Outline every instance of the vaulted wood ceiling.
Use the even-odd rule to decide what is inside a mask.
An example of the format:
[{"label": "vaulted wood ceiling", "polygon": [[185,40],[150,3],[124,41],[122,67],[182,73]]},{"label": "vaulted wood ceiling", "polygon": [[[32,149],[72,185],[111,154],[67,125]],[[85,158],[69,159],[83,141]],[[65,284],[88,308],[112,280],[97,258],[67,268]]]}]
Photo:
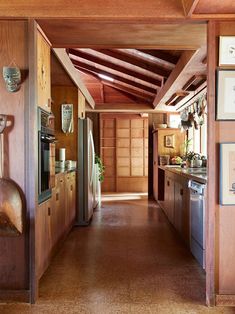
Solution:
[{"label": "vaulted wood ceiling", "polygon": [[[102,84],[106,86],[110,86],[129,95],[134,96],[141,101],[152,104],[158,92],[167,80],[178,61],[182,52],[177,50],[165,51],[166,50],[120,49],[73,49],[66,49],[75,68],[82,73],[88,74],[97,79]],[[90,90],[91,94],[94,91]]]},{"label": "vaulted wood ceiling", "polygon": [[[149,104],[150,108],[159,107],[167,105],[176,108],[181,105],[185,98],[190,99],[194,94],[198,92],[198,87],[205,86],[206,76],[206,45],[203,45],[199,50],[171,50],[137,49],[90,49],[72,48],[66,50],[68,55],[74,66],[79,72],[85,84],[97,105],[109,102],[124,102],[124,100],[131,102]],[[124,97],[119,97],[121,93]]]}]

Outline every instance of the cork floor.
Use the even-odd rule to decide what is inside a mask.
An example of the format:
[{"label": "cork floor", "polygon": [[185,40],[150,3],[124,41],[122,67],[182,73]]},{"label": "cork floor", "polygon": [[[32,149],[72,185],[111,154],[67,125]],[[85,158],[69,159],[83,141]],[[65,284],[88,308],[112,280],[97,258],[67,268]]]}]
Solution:
[{"label": "cork floor", "polygon": [[102,209],[95,213],[92,223],[89,227],[74,228],[66,240],[62,248],[55,257],[40,283],[40,296],[38,301],[35,305],[17,304],[0,304],[0,314],[23,313],[62,313],[66,314],[75,313],[94,313],[98,314],[115,313],[125,314],[152,313],[180,314],[189,313],[195,314],[214,313],[235,313],[233,308],[206,308],[205,303],[205,275],[192,256],[185,247],[154,201],[139,200],[108,202],[103,203]]}]

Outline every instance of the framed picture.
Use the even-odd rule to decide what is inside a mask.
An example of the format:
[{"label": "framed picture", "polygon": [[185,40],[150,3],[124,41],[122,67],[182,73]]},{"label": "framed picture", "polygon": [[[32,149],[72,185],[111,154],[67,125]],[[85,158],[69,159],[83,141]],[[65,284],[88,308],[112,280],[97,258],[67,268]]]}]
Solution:
[{"label": "framed picture", "polygon": [[227,70],[223,69],[223,70],[219,69],[218,71],[217,69],[217,97],[216,118],[218,120],[235,120],[235,70]]},{"label": "framed picture", "polygon": [[220,36],[219,53],[219,66],[229,66],[234,65],[235,67],[235,36]]},{"label": "framed picture", "polygon": [[235,143],[221,143],[220,146],[220,204],[223,205],[235,205]]},{"label": "framed picture", "polygon": [[170,135],[166,135],[164,138],[164,142],[166,143],[164,143],[165,147],[172,148],[174,148],[175,144],[174,134]]}]

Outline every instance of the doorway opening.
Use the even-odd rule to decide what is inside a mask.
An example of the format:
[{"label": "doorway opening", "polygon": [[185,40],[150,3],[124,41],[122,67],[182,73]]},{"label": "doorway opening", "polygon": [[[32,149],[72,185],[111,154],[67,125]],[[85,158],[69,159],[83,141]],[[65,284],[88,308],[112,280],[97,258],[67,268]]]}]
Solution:
[{"label": "doorway opening", "polygon": [[[106,45],[105,49],[96,49],[95,44],[90,48],[84,48],[80,43],[77,47],[73,45],[65,51],[73,65],[83,78],[83,82],[96,102],[96,107],[92,109],[86,104],[86,116],[91,118],[95,123],[94,134],[95,146],[100,155],[105,167],[105,179],[102,185],[102,191],[107,199],[118,202],[128,197],[143,201],[147,194],[152,194],[165,213],[158,216],[159,220],[167,218],[171,224],[170,228],[175,227],[175,231],[181,244],[185,242],[190,253],[190,204],[185,205],[188,200],[189,192],[185,183],[181,179],[173,181],[178,176],[174,173],[173,177],[169,179],[166,174],[171,168],[160,169],[160,155],[169,156],[168,164],[173,163],[174,157],[182,157],[186,142],[192,134],[197,134],[194,122],[190,117],[199,112],[198,102],[205,93],[207,69],[206,65],[205,24],[200,35],[201,43],[197,48],[187,45],[178,47],[174,45],[164,50],[162,45],[159,49],[149,49],[138,47],[140,49],[118,48]],[[171,112],[176,113],[181,117],[182,112],[187,112],[188,123],[192,123],[188,129],[184,128],[181,120],[184,136],[180,135],[179,144],[176,140],[180,131],[178,126],[171,127],[169,117]],[[156,160],[152,160],[156,148],[153,144],[154,132],[159,134],[167,131],[171,132],[163,135],[157,145],[157,149],[164,148],[164,153],[158,154]],[[148,219],[154,219],[154,210],[158,203],[150,203],[150,207]],[[157,177],[157,192],[155,196],[153,177],[156,169]],[[162,186],[164,200],[159,199],[159,186]],[[188,265],[184,264],[189,255],[185,254],[182,264],[186,270]],[[170,209],[170,216],[164,210],[164,206]],[[176,210],[181,211],[181,217],[177,216]],[[161,171],[165,172],[162,178],[158,175]],[[163,250],[167,258],[172,255]],[[172,184],[172,189],[164,188]],[[195,138],[194,142],[195,148],[197,143]],[[153,95],[153,88],[157,94]],[[177,228],[174,224],[177,219]],[[137,208],[139,203],[134,203]],[[136,78],[132,73],[136,72]],[[165,137],[171,137],[171,141]],[[159,207],[156,211],[161,211]]]}]

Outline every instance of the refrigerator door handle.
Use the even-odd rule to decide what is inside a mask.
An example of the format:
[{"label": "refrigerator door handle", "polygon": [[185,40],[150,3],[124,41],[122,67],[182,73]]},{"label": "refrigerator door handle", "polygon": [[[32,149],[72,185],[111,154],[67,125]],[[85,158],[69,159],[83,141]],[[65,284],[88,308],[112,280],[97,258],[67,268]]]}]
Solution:
[{"label": "refrigerator door handle", "polygon": [[94,172],[95,156],[94,142],[93,140],[92,131],[90,131],[89,138],[90,138],[90,142],[92,151],[91,156],[92,154],[92,161],[91,174],[89,180],[90,178],[90,183],[89,181],[90,186],[92,185],[93,181]]}]

